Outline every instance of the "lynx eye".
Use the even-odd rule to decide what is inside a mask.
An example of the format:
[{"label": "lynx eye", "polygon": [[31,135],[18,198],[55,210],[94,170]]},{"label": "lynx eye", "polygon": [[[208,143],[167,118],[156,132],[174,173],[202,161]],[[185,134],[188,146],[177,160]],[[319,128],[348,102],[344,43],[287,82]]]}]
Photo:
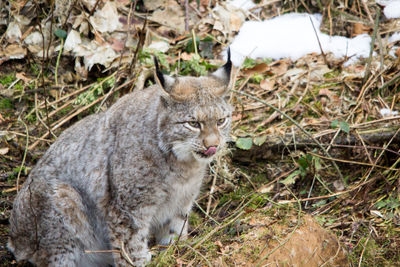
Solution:
[{"label": "lynx eye", "polygon": [[199,129],[201,128],[201,124],[199,122],[195,121],[191,121],[187,122],[187,125],[191,126],[190,127]]},{"label": "lynx eye", "polygon": [[220,126],[221,126],[225,123],[226,119],[227,118],[221,118],[223,119],[219,119],[217,122],[217,125]]}]

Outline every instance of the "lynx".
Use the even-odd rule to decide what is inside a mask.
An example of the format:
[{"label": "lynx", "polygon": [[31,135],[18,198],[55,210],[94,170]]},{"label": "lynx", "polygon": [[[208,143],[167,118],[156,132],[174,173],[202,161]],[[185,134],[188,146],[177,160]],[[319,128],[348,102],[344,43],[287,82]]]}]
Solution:
[{"label": "lynx", "polygon": [[80,121],[65,131],[49,149],[36,165],[16,197],[10,219],[10,235],[8,246],[18,260],[27,260],[39,266],[126,266],[130,263],[135,266],[142,266],[152,258],[147,245],[150,237],[154,237],[159,244],[167,245],[180,235],[184,237],[188,234],[187,218],[193,203],[198,194],[209,163],[217,152],[221,149],[229,136],[232,108],[229,102],[232,64],[228,53],[228,62],[215,72],[203,77],[174,77],[162,74],[155,58],[155,85],[136,91],[123,97],[103,113],[95,114]]}]

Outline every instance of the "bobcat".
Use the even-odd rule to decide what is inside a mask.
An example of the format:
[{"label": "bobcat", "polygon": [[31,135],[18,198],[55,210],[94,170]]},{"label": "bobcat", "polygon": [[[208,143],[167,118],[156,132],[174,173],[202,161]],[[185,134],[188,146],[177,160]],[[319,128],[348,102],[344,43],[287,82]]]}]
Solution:
[{"label": "bobcat", "polygon": [[222,147],[229,136],[232,108],[228,102],[231,79],[232,64],[229,51],[227,64],[205,77],[174,77],[162,74],[155,58],[155,76],[156,84],[123,97],[105,112],[89,116],[67,129],[49,149],[31,172],[27,180],[15,199],[10,220],[10,235],[8,246],[18,260],[27,260],[39,266],[125,266],[129,263],[136,266],[142,266],[152,258],[147,243],[150,236],[154,236],[159,244],[169,244],[177,235],[187,236],[187,216],[198,193],[209,162]]}]

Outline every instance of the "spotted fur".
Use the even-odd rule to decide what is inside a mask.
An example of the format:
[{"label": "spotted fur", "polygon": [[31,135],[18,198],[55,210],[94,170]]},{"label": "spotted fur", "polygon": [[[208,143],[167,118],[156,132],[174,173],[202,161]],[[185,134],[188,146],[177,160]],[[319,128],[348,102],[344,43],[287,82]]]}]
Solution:
[{"label": "spotted fur", "polygon": [[8,246],[18,260],[27,260],[39,266],[126,266],[127,262],[120,253],[99,251],[117,251],[123,247],[136,266],[142,266],[151,259],[147,244],[149,236],[155,236],[159,244],[168,244],[179,234],[187,235],[187,218],[193,203],[199,192],[202,181],[214,153],[222,148],[229,135],[232,108],[227,101],[229,94],[230,69],[226,66],[205,77],[173,77],[162,75],[158,68],[156,72],[156,85],[137,91],[122,98],[106,112],[89,116],[67,129],[49,149],[32,171],[16,198],[10,220],[10,235]]}]

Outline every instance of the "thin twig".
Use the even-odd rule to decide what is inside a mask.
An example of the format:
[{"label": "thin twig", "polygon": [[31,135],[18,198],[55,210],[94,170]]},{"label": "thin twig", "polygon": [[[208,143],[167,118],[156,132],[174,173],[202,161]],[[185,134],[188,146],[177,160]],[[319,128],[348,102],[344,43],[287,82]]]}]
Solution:
[{"label": "thin twig", "polygon": [[135,265],[130,257],[127,253],[125,249],[125,247],[123,241],[121,241],[121,252],[120,252],[122,257],[127,261],[130,265],[135,266]]},{"label": "thin twig", "polygon": [[379,91],[380,91],[384,89],[389,86],[390,86],[399,80],[400,76],[400,72],[398,72],[393,78],[381,86],[378,90]]},{"label": "thin twig", "polygon": [[361,267],[361,265],[364,253],[366,249],[368,243],[370,239],[372,232],[372,230],[371,230],[366,241],[365,241],[363,249],[361,254],[360,257],[358,266]]},{"label": "thin twig", "polygon": [[142,29],[138,31],[139,38],[138,45],[137,43],[136,49],[134,53],[134,57],[132,59],[129,69],[129,73],[131,73],[133,68],[135,68],[138,55],[139,52],[142,48],[144,44],[146,35],[146,30],[147,22],[148,20],[146,15],[143,25]]},{"label": "thin twig", "polygon": [[213,177],[213,179],[211,187],[209,193],[209,197],[206,210],[206,214],[209,214],[212,200],[212,194],[214,193],[216,182],[217,175],[214,172]]},{"label": "thin twig", "polygon": [[309,17],[311,23],[316,37],[321,51],[321,55],[323,56],[324,62],[329,68],[329,66],[328,62],[326,56],[326,55],[323,50],[319,37],[313,22],[311,15]]},{"label": "thin twig", "polygon": [[93,15],[95,11],[98,6],[98,5],[101,0],[97,0],[95,4],[91,10],[89,14],[89,16],[92,16]]},{"label": "thin twig", "polygon": [[394,168],[378,165],[377,166],[375,161],[375,164],[369,163],[361,162],[346,160],[341,159],[324,157],[324,156],[315,153],[309,152],[308,152],[309,154],[320,158],[332,160],[345,163],[358,165],[369,166],[384,169],[388,170],[399,171],[400,169],[392,169]]},{"label": "thin twig", "polygon": [[188,0],[184,0],[185,2],[185,31],[188,32],[189,32],[189,3],[188,3],[189,1]]},{"label": "thin twig", "polygon": [[[44,35],[42,26],[40,21],[39,20],[40,16],[39,12],[40,8],[37,2],[35,2],[36,6],[37,14],[37,24],[39,28],[39,31],[42,37],[42,55],[41,60],[42,62],[41,67],[41,71],[40,75],[42,83],[43,93],[46,113],[47,121],[47,125],[50,125],[48,114],[47,100],[47,92],[45,84],[44,75],[44,70],[45,66],[48,59],[48,49],[47,52],[47,59],[45,56],[45,50],[46,52],[45,45],[45,37]],[[50,135],[50,127],[47,127],[49,130],[48,134]],[[50,42],[49,45],[50,47]]]},{"label": "thin twig", "polygon": [[63,52],[64,44],[64,40],[65,39],[61,38],[61,45],[57,58],[55,70],[55,82],[57,87],[58,85],[58,69],[61,56],[62,52]]},{"label": "thin twig", "polygon": [[204,210],[198,203],[196,200],[194,203],[197,207],[198,209],[199,207],[200,211],[204,213],[206,217],[207,217],[215,223],[215,224],[219,225],[221,224],[217,221],[205,211]]},{"label": "thin twig", "polygon": [[89,253],[87,254],[96,253],[120,253],[120,250],[85,250],[84,253]]},{"label": "thin twig", "polygon": [[214,234],[220,230],[233,223],[234,222],[241,216],[246,212],[242,210],[239,214],[226,223],[222,225],[220,225],[216,227],[211,231],[204,236],[201,240],[196,243],[193,247],[195,249],[198,247]]},{"label": "thin twig", "polygon": [[207,258],[198,251],[192,247],[188,245],[184,245],[195,253],[197,254],[206,261],[207,265],[211,267],[213,266]]},{"label": "thin twig", "polygon": [[25,126],[26,132],[26,142],[25,149],[23,157],[22,162],[19,169],[16,182],[16,187],[17,193],[19,190],[19,186],[20,176],[23,168],[25,164],[26,157],[28,149],[29,141],[29,130],[27,125],[21,119],[17,119]]},{"label": "thin twig", "polygon": [[379,24],[379,20],[381,12],[380,8],[377,8],[376,16],[375,21],[372,38],[371,39],[370,51],[366,69],[362,84],[365,84],[369,77],[371,72],[371,67],[373,52],[376,38],[378,30]]}]

